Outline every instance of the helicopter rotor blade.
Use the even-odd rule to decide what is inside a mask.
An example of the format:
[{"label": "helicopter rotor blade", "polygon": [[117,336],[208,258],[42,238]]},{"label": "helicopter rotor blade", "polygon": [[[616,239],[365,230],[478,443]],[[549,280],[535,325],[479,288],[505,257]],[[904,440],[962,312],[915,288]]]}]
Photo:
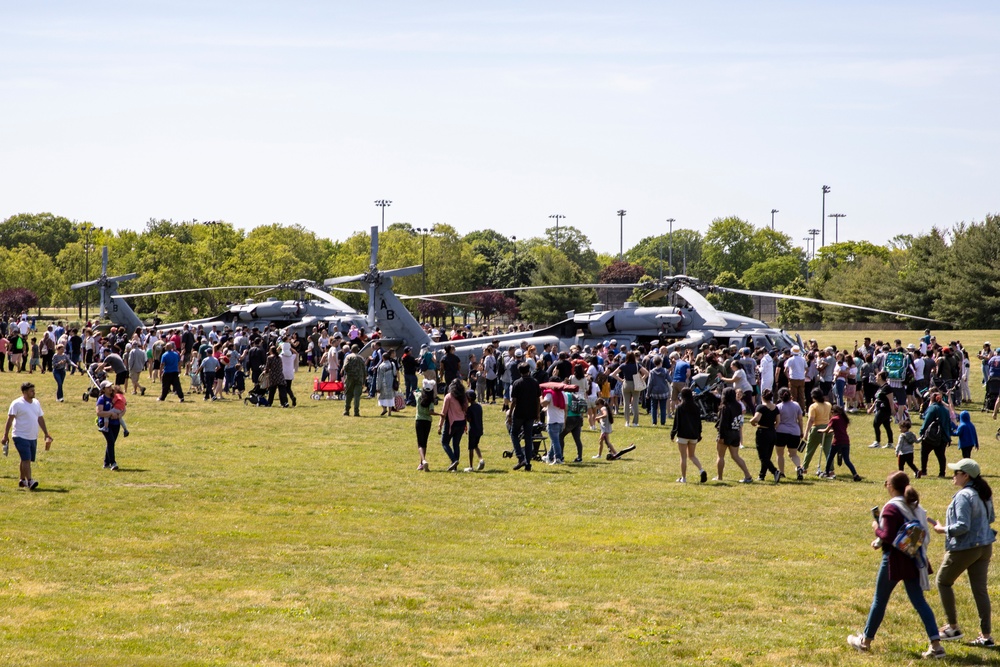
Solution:
[{"label": "helicopter rotor blade", "polygon": [[543,285],[488,289],[421,295],[403,296],[397,295],[399,299],[431,298],[453,296],[473,295],[475,294],[495,292],[512,292],[545,289],[559,289],[578,288],[601,289],[632,288],[648,285],[648,283],[632,283],[628,284],[579,284],[557,285]]},{"label": "helicopter rotor blade", "polygon": [[685,286],[676,290],[675,293],[686,301],[704,319],[706,327],[726,327],[726,320],[719,312],[701,293],[690,287]]},{"label": "helicopter rotor blade", "polygon": [[[104,282],[101,282],[100,287],[100,304],[99,317],[104,317],[106,313],[106,305],[105,300],[106,290],[106,286]],[[107,250],[105,247],[105,252]]]},{"label": "helicopter rotor blade", "polygon": [[367,290],[356,288],[329,287],[330,291],[337,291],[351,293],[355,293],[366,294]]},{"label": "helicopter rotor blade", "polygon": [[[108,248],[106,245],[102,247],[102,276],[107,276],[108,260]],[[102,300],[103,303],[103,297]]]},{"label": "helicopter rotor blade", "polygon": [[954,323],[937,319],[911,315],[904,313],[826,300],[800,296],[750,290],[745,290],[733,288],[715,287],[719,290],[742,294],[750,296],[758,296],[792,300],[815,303],[825,305],[870,311],[894,316],[944,324],[954,325]]},{"label": "helicopter rotor blade", "polygon": [[381,272],[382,275],[390,277],[403,277],[419,273],[423,271],[422,265],[415,265],[413,266],[389,270]]},{"label": "helicopter rotor blade", "polygon": [[243,285],[241,286],[209,287],[181,289],[119,295],[115,295],[111,298],[123,299],[128,298],[150,296],[181,293],[189,293],[206,291],[229,290],[270,288],[274,289],[279,286]]},{"label": "helicopter rotor blade", "polygon": [[358,274],[351,276],[344,276],[327,279],[322,283],[327,287],[346,283],[362,281],[368,274]]},{"label": "helicopter rotor blade", "polygon": [[375,325],[375,286],[373,283],[369,283],[368,288],[368,306],[367,319],[369,329],[374,329]]},{"label": "helicopter rotor blade", "polygon": [[370,266],[373,267],[377,266],[378,242],[378,226],[371,226],[371,243]]},{"label": "helicopter rotor blade", "polygon": [[75,290],[84,288],[96,285],[100,282],[99,278],[98,280],[94,280],[77,283],[71,285],[71,289]]}]

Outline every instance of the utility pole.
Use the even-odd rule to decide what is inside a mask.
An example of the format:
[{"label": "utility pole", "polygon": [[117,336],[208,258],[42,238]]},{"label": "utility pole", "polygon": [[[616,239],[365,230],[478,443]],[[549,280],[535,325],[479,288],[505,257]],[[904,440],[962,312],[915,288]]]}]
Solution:
[{"label": "utility pole", "polygon": [[816,255],[816,251],[815,244],[816,236],[821,234],[821,230],[813,228],[808,231],[812,238],[812,257],[814,260]]},{"label": "utility pole", "polygon": [[422,247],[422,258],[421,263],[422,269],[421,273],[422,279],[422,293],[427,294],[426,285],[427,268],[425,263],[426,243],[426,234],[432,231],[428,228],[415,228],[417,232],[421,233]]},{"label": "utility pole", "polygon": [[669,247],[668,264],[670,268],[670,275],[673,276],[674,272],[672,260],[672,226],[675,221],[672,217],[666,220],[669,225]]},{"label": "utility pole", "polygon": [[555,240],[555,246],[558,250],[559,244],[559,219],[565,219],[566,216],[559,214],[548,215],[550,219],[555,219],[556,223]]},{"label": "utility pole", "polygon": [[821,243],[821,248],[825,246],[825,221],[826,217],[825,210],[825,197],[831,190],[830,186],[824,185],[822,187],[822,205],[821,226],[822,230]]},{"label": "utility pole", "polygon": [[846,214],[838,213],[831,213],[827,217],[835,219],[835,243],[839,243],[839,220],[842,218],[847,217]]},{"label": "utility pole", "polygon": [[392,202],[390,200],[383,199],[374,201],[376,206],[382,207],[382,214],[381,231],[384,232],[385,230],[384,222],[385,208],[391,205]]},{"label": "utility pole", "polygon": [[616,212],[620,219],[620,245],[619,262],[623,261],[623,219],[626,214],[626,210],[621,209]]},{"label": "utility pole", "polygon": [[774,221],[774,215],[778,212],[780,212],[776,209],[771,209],[771,228],[773,232],[775,228]]}]

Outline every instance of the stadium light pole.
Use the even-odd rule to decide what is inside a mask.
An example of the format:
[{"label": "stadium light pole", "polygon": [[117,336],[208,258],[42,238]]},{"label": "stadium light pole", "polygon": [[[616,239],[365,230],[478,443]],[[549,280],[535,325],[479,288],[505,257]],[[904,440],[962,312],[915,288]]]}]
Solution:
[{"label": "stadium light pole", "polygon": [[428,228],[416,228],[416,231],[421,233],[422,247],[422,254],[421,265],[422,269],[421,273],[422,277],[422,293],[426,294],[426,277],[427,271],[425,262],[426,252],[426,234],[432,231]]},{"label": "stadium light pole", "polygon": [[775,228],[774,221],[774,217],[777,212],[779,212],[779,210],[775,209],[771,209],[771,228],[773,232]]},{"label": "stadium light pole", "polygon": [[[672,226],[675,221],[672,217],[665,220],[669,223],[669,238],[668,261],[668,265],[670,269],[670,275],[673,276],[674,272],[672,261]],[[662,274],[661,279],[662,281]]]},{"label": "stadium light pole", "polygon": [[620,219],[620,245],[619,262],[623,261],[623,219],[626,214],[626,210],[621,209],[616,212]]},{"label": "stadium light pole", "polygon": [[517,272],[517,250],[516,243],[517,237],[513,235],[511,238],[513,250],[513,282],[511,287],[515,287],[518,279]]},{"label": "stadium light pole", "polygon": [[835,219],[835,243],[839,243],[839,220],[842,218],[847,217],[846,214],[838,213],[833,213],[826,216]]},{"label": "stadium light pole", "polygon": [[557,214],[548,215],[550,219],[555,219],[556,223],[555,232],[555,246],[558,250],[559,244],[559,223],[560,219],[565,219],[566,215]]},{"label": "stadium light pole", "polygon": [[822,201],[821,228],[822,232],[821,239],[821,248],[825,246],[825,221],[826,217],[825,210],[825,197],[831,190],[830,186],[824,185],[822,187]]},{"label": "stadium light pole", "polygon": [[[85,281],[89,281],[89,255],[92,243],[91,238],[94,230],[103,231],[103,227],[96,227],[91,223],[84,223],[78,226],[78,230],[82,230],[84,234],[85,264]],[[89,286],[85,288],[85,321],[89,323]]]},{"label": "stadium light pole", "polygon": [[381,231],[384,232],[385,230],[384,222],[385,208],[391,205],[391,200],[381,199],[374,202],[376,206],[381,207],[382,211],[382,216]]},{"label": "stadium light pole", "polygon": [[808,230],[810,235],[812,236],[812,257],[814,260],[816,255],[816,251],[815,244],[816,236],[821,234],[821,230],[813,228],[813,229]]}]

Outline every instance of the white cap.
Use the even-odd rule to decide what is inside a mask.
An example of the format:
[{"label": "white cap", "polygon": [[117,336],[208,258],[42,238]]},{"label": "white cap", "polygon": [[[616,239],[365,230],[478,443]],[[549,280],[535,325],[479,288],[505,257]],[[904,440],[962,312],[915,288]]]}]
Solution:
[{"label": "white cap", "polygon": [[428,379],[424,379],[422,385],[423,389],[428,391],[432,391],[436,389],[435,381]]}]

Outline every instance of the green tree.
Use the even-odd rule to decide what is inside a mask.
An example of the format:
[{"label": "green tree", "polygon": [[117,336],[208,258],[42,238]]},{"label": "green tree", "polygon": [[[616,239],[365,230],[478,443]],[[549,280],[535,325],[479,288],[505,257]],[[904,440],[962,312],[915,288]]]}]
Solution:
[{"label": "green tree", "polygon": [[[900,311],[913,315],[924,317],[933,317],[935,304],[942,298],[941,284],[950,263],[951,249],[946,242],[945,233],[937,228],[933,228],[930,232],[914,237],[905,252],[899,272],[900,285],[897,304]],[[911,327],[918,328],[925,326],[919,321],[911,320]]]},{"label": "green tree", "polygon": [[589,238],[578,229],[570,225],[560,225],[558,232],[558,240],[556,236],[556,230],[555,226],[545,229],[545,237],[548,244],[560,250],[579,270],[585,281],[592,281],[597,275],[600,270],[596,252],[592,249]]},{"label": "green tree", "polygon": [[[750,296],[727,292],[718,292],[707,295],[708,300],[720,310],[744,316],[749,316],[753,309],[753,301]],[[717,275],[714,283],[721,287],[728,287],[740,289],[746,288],[732,271],[724,271]]]},{"label": "green tree", "polygon": [[983,222],[956,226],[952,248],[942,280],[941,291],[946,296],[937,300],[932,309],[933,317],[955,322],[966,328],[993,328],[1000,319],[1000,216],[990,214]]},{"label": "green tree", "polygon": [[[521,316],[528,320],[540,324],[552,323],[563,320],[567,311],[585,311],[594,299],[594,292],[589,289],[533,290],[521,293]],[[530,282],[535,285],[558,284],[572,284],[582,282],[579,269],[560,251],[546,245],[536,247],[533,253],[535,257],[536,267],[531,275]]]},{"label": "green tree", "polygon": [[68,284],[57,267],[52,257],[33,245],[20,244],[11,250],[3,250],[3,256],[0,256],[0,289],[27,288],[37,295],[39,307],[63,304],[69,299]]},{"label": "green tree", "polygon": [[707,271],[705,279],[718,284],[722,273],[727,272],[739,278],[756,260],[763,259],[755,254],[756,249],[753,242],[755,230],[751,224],[736,217],[714,219],[705,234],[703,246],[703,263]]},{"label": "green tree", "polygon": [[644,238],[624,254],[629,262],[646,267],[646,274],[654,278],[659,278],[662,258],[663,276],[683,274],[693,275],[694,267],[702,260],[702,236],[698,231],[686,229],[678,229],[673,231],[673,262],[671,271],[670,256],[670,234],[664,234]]},{"label": "green tree", "polygon": [[0,223],[0,246],[11,249],[21,245],[33,245],[50,257],[54,259],[66,244],[76,239],[73,222],[65,218],[48,213],[31,214],[21,213],[10,217]]},{"label": "green tree", "polygon": [[800,257],[793,254],[787,254],[767,258],[754,264],[744,272],[741,282],[749,289],[761,291],[780,291],[785,286],[802,276],[803,265]]}]

